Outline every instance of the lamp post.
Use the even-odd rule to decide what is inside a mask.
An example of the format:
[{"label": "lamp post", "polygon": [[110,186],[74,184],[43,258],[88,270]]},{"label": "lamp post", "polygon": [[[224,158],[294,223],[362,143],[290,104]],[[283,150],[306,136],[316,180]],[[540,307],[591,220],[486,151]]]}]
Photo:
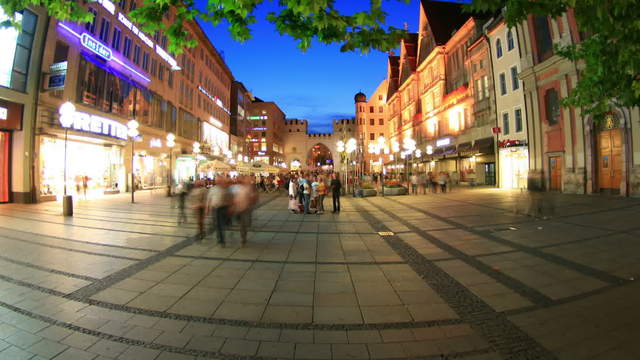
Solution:
[{"label": "lamp post", "polygon": [[194,181],[197,180],[198,180],[198,173],[199,157],[200,155],[199,154],[201,151],[200,146],[201,146],[199,142],[195,141],[192,146],[193,148],[193,153],[196,155],[194,156],[195,162],[195,174]]},{"label": "lamp post", "polygon": [[127,132],[131,142],[131,203],[134,203],[135,183],[135,173],[134,152],[134,147],[135,139],[139,134],[139,129],[138,131],[139,124],[137,121],[132,119],[127,123],[128,131]]},{"label": "lamp post", "polygon": [[[65,126],[64,158],[63,183],[63,216],[73,216],[73,200],[72,196],[67,194],[67,154],[68,132],[68,127]],[[75,105],[70,102],[66,102],[59,108],[60,121],[64,124],[73,122],[73,116],[76,111]]]},{"label": "lamp post", "polygon": [[[355,138],[350,138],[347,142],[345,146],[345,150],[348,156],[347,171],[347,177],[348,175],[349,164],[351,161],[351,154],[355,151],[357,146],[357,142]],[[352,191],[355,197],[355,182],[351,184]],[[347,178],[347,185],[348,183],[348,176]]]},{"label": "lamp post", "polygon": [[169,133],[166,137],[166,144],[168,148],[169,146],[169,153],[170,157],[169,162],[169,172],[167,186],[167,196],[171,196],[172,178],[172,156],[173,148],[175,145],[175,135],[171,133]]},{"label": "lamp post", "polygon": [[411,188],[410,187],[408,174],[409,168],[408,156],[411,156],[412,163],[413,161],[413,153],[416,149],[416,142],[414,139],[410,138],[406,138],[403,140],[404,156],[405,162],[404,167],[405,165],[405,172],[404,170],[406,180],[407,182],[407,189]]}]

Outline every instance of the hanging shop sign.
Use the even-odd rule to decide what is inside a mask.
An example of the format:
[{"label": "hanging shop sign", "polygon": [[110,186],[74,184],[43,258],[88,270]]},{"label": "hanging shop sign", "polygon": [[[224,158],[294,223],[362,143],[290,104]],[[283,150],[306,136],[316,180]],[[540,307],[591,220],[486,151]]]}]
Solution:
[{"label": "hanging shop sign", "polygon": [[49,74],[47,90],[59,90],[63,89],[65,84],[68,64],[65,60],[64,62],[60,62],[52,64],[49,68],[50,73]]},{"label": "hanging shop sign", "polygon": [[509,139],[505,140],[498,141],[498,147],[503,148],[521,146],[526,146],[527,144],[525,140],[507,140]]},{"label": "hanging shop sign", "polygon": [[0,101],[0,130],[22,130],[23,105],[21,104],[7,102]]},{"label": "hanging shop sign", "polygon": [[150,140],[149,145],[150,148],[161,148],[162,146],[162,142],[161,140],[157,138],[154,138]]},{"label": "hanging shop sign", "polygon": [[127,126],[116,121],[95,115],[76,111],[74,112],[65,114],[60,116],[59,122],[63,128],[69,129],[117,138],[123,140],[127,140]]},{"label": "hanging shop sign", "polygon": [[199,91],[209,98],[211,101],[228,114],[230,114],[230,112],[224,105],[220,98],[216,96],[211,95],[208,91],[201,86],[198,86]]}]

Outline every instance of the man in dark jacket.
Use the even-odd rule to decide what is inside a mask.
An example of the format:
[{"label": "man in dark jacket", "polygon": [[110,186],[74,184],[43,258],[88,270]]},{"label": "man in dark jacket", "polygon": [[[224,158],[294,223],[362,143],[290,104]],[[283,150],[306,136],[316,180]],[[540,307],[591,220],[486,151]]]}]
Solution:
[{"label": "man in dark jacket", "polygon": [[332,191],[333,203],[333,213],[339,212],[340,210],[340,197],[341,189],[342,185],[336,173],[332,174],[332,179],[330,183],[330,187]]}]

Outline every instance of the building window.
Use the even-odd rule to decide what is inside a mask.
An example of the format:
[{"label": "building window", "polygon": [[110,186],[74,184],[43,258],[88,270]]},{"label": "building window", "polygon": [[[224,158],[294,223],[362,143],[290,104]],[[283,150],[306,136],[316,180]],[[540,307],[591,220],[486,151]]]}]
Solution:
[{"label": "building window", "polygon": [[379,95],[378,97],[379,101],[382,101],[383,98],[382,95]]},{"label": "building window", "polygon": [[497,39],[495,44],[496,50],[496,56],[497,58],[501,58],[503,56],[503,52],[501,43],[501,39]]},{"label": "building window", "polygon": [[507,50],[509,51],[513,50],[515,46],[514,43],[513,33],[511,29],[509,29],[507,33]]},{"label": "building window", "polygon": [[132,0],[130,4],[130,8],[129,11],[132,11],[136,9],[137,7],[136,0]]},{"label": "building window", "polygon": [[506,112],[502,114],[503,126],[503,127],[502,131],[504,135],[509,135],[510,131],[509,124],[509,113]]},{"label": "building window", "polygon": [[142,62],[142,68],[146,71],[150,70],[149,69],[149,54],[146,52],[143,53]]},{"label": "building window", "polygon": [[475,82],[475,90],[477,98],[477,100],[481,100],[483,99],[483,95],[482,80],[480,79],[476,79]]},{"label": "building window", "polygon": [[522,114],[522,110],[518,108],[519,109],[515,109],[514,113],[515,123],[515,130],[517,133],[523,131]]},{"label": "building window", "polygon": [[484,96],[486,98],[488,98],[490,95],[489,83],[488,78],[489,80],[488,75],[484,75],[482,79],[483,80]]},{"label": "building window", "polygon": [[173,71],[169,70],[168,71],[168,86],[171,88],[173,88]]},{"label": "building window", "polygon": [[160,64],[159,66],[158,73],[158,79],[161,81],[165,80],[164,79],[164,65]]},{"label": "building window", "polygon": [[370,133],[370,140],[375,140],[375,133]]},{"label": "building window", "polygon": [[141,64],[140,63],[141,48],[139,45],[135,45],[134,50],[133,58],[133,62],[137,65]]},{"label": "building window", "polygon": [[534,16],[534,24],[535,34],[537,49],[537,57],[539,63],[549,58],[553,55],[553,45],[548,22],[547,18],[543,16]]},{"label": "building window", "polygon": [[512,89],[515,90],[519,89],[519,85],[518,72],[517,66],[513,66],[510,70],[511,71]]},{"label": "building window", "polygon": [[110,30],[110,22],[108,19],[104,18],[102,20],[100,32],[99,37],[99,39],[106,43],[108,43],[109,36]]},{"label": "building window", "polygon": [[125,36],[124,39],[124,45],[122,53],[125,58],[129,59],[131,54],[131,50],[132,40],[127,36]]},{"label": "building window", "polygon": [[545,93],[544,97],[546,113],[547,120],[549,125],[557,125],[560,117],[560,107],[559,102],[558,95],[556,90],[552,88],[553,89],[548,89]]},{"label": "building window", "polygon": [[120,0],[119,3],[119,5],[121,9],[126,11],[126,8],[127,0]]},{"label": "building window", "polygon": [[384,119],[380,118],[379,121],[379,125],[382,125],[380,126],[384,125]]},{"label": "building window", "polygon": [[93,15],[93,19],[91,22],[85,23],[85,30],[93,34],[95,33],[96,25],[98,18],[98,14],[96,10],[92,8],[91,8],[87,10],[89,11],[88,12]]},{"label": "building window", "polygon": [[384,110],[383,106],[379,106],[378,111],[379,113],[383,113],[384,111]]},{"label": "building window", "polygon": [[[37,17],[31,11],[23,10],[21,22],[22,27],[21,31],[11,27],[2,29],[3,41],[3,57],[0,63],[0,86],[5,87],[24,92],[27,86],[27,81],[31,52],[34,37],[37,24]],[[2,120],[0,120],[0,127],[2,127]],[[19,14],[16,14],[16,18],[19,18]]]},{"label": "building window", "polygon": [[112,39],[112,47],[115,51],[119,51],[120,49],[121,36],[122,32],[119,28],[115,27],[114,28]]},{"label": "building window", "polygon": [[370,126],[374,126],[375,124],[375,119],[371,118],[369,122]]},{"label": "building window", "polygon": [[507,90],[506,79],[505,73],[500,73],[499,77],[500,85],[500,93],[501,95],[505,95],[507,94]]},{"label": "building window", "polygon": [[370,106],[370,113],[374,113],[374,107],[372,106]]}]

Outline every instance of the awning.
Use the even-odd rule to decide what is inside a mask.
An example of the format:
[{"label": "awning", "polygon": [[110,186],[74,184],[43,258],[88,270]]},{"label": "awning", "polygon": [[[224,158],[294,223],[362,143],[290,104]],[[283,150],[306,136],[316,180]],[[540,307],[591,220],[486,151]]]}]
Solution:
[{"label": "awning", "polygon": [[474,155],[479,152],[478,151],[478,146],[476,145],[472,145],[472,143],[470,142],[464,142],[466,143],[459,144],[457,148],[458,156],[469,157]]}]

